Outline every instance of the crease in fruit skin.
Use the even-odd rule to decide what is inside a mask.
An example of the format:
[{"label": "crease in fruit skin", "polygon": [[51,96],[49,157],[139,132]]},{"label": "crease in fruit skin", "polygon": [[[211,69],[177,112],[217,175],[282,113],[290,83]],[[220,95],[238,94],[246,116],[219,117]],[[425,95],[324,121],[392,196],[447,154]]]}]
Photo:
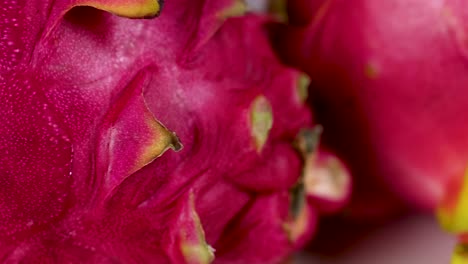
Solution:
[{"label": "crease in fruit skin", "polygon": [[252,103],[250,110],[251,134],[254,140],[255,145],[258,152],[260,153],[268,139],[269,133],[273,125],[273,113],[271,105],[269,101],[263,95],[259,95],[261,96],[256,97]]},{"label": "crease in fruit skin", "polygon": [[[294,243],[309,230],[309,221],[311,217],[307,202],[306,196],[307,196],[304,183],[305,165],[302,172],[296,184],[290,189],[289,219],[283,224],[283,228],[287,235],[288,239],[291,243]],[[302,129],[299,133],[294,144],[296,148],[302,155],[304,159],[310,155],[314,155],[317,150],[322,129],[323,128],[318,125],[311,129]]]},{"label": "crease in fruit skin", "polygon": [[455,233],[463,233],[468,232],[468,169],[467,169],[463,178],[460,182],[454,184],[449,186],[445,197],[437,209],[436,212],[439,222],[444,229],[450,232]]},{"label": "crease in fruit skin", "polygon": [[292,218],[295,219],[300,215],[302,210],[306,203],[305,195],[305,191],[303,182],[300,178],[299,180],[296,184],[290,191],[290,200],[291,198],[289,212]]},{"label": "crease in fruit skin", "polygon": [[290,198],[291,200],[290,212],[290,216],[288,220],[283,224],[283,228],[287,235],[289,242],[293,244],[299,240],[309,229],[309,220],[311,216],[308,207],[304,190],[304,184],[298,184],[295,188],[295,190],[291,192]]}]

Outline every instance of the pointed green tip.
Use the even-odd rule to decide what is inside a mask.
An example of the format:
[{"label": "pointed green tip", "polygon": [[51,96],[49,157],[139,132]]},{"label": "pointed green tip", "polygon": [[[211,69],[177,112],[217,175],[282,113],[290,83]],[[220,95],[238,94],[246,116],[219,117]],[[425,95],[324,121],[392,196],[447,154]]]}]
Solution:
[{"label": "pointed green tip", "polygon": [[77,1],[74,6],[88,6],[96,8],[119,16],[133,18],[139,18],[152,17],[156,16],[160,13],[162,6],[162,0],[117,0],[113,1],[107,0],[83,0],[81,1]]},{"label": "pointed green tip", "polygon": [[301,73],[298,78],[297,83],[297,91],[300,101],[304,103],[307,100],[308,96],[308,91],[311,80],[310,80],[309,76],[303,73]]},{"label": "pointed green tip", "polygon": [[251,134],[253,138],[258,152],[261,152],[265,143],[266,143],[268,139],[269,133],[273,125],[273,114],[271,105],[267,99],[263,95],[259,95],[252,103],[250,112],[251,114],[250,118],[251,124]]},{"label": "pointed green tip", "polygon": [[[205,235],[200,219],[196,211],[195,206],[195,200],[193,192],[191,192],[189,198],[189,208],[190,212],[187,219],[190,223],[190,230],[186,230],[182,229],[181,232],[182,241],[181,242],[180,249],[185,259],[186,263],[208,264],[213,262],[215,258],[214,254],[215,250],[206,242]],[[189,237],[189,233],[195,234],[190,236]]]},{"label": "pointed green tip", "polygon": [[315,153],[320,143],[321,133],[322,135],[323,128],[321,125],[317,125],[312,128],[307,128],[301,129],[301,130],[298,134],[294,142],[294,145],[299,152],[305,157],[310,155],[311,154]]}]

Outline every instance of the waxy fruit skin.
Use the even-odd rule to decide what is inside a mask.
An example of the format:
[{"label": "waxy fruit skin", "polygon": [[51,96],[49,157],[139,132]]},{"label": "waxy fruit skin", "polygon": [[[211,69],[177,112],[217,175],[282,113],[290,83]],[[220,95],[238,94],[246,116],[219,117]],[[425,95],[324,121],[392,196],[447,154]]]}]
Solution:
[{"label": "waxy fruit skin", "polygon": [[[467,108],[468,96],[466,89],[468,83],[467,44],[466,40],[468,15],[466,0],[398,0],[382,1],[360,0],[353,1],[339,0],[316,1],[317,5],[300,11],[301,17],[311,14],[311,18],[297,22],[284,31],[281,44],[282,56],[290,63],[309,74],[311,78],[311,100],[317,119],[324,127],[324,142],[339,154],[349,164],[355,185],[355,194],[368,197],[361,204],[381,203],[380,208],[397,208],[399,197],[416,208],[433,211],[447,193],[454,192],[449,183],[462,178],[468,162],[468,123]],[[297,7],[304,1],[293,1]]]},{"label": "waxy fruit skin", "polygon": [[290,210],[293,197],[290,191],[298,182],[303,169],[303,158],[292,144],[301,129],[312,125],[310,112],[297,90],[299,73],[282,65],[269,46],[265,25],[269,19],[252,15],[236,18],[246,10],[242,2],[227,0],[167,0],[164,4],[149,0],[89,1],[48,1],[2,0],[0,17],[0,166],[0,262],[13,263],[210,263],[276,263],[304,242],[313,233],[317,212],[304,201],[295,213]]}]

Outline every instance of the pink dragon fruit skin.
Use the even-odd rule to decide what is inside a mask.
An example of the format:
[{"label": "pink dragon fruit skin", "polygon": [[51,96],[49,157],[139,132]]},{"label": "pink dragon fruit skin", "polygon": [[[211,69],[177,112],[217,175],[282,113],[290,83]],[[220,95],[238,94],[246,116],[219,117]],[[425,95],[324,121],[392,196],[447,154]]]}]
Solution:
[{"label": "pink dragon fruit skin", "polygon": [[307,27],[290,27],[283,37],[283,55],[291,63],[310,74],[312,81],[312,98],[318,121],[324,123],[324,140],[338,152],[355,161],[357,170],[351,169],[356,177],[355,185],[360,185],[360,179],[374,181],[378,178],[383,178],[393,192],[418,208],[431,210],[436,207],[446,193],[451,191],[447,186],[454,179],[463,177],[467,162],[468,141],[466,135],[468,121],[465,113],[466,99],[463,89],[468,82],[466,62],[466,21],[468,17],[465,2],[456,0],[445,1],[401,0],[383,1],[335,1],[324,1]]},{"label": "pink dragon fruit skin", "polygon": [[[2,182],[0,202],[0,260],[10,263],[62,263],[71,262],[104,263],[217,263],[275,263],[305,242],[314,230],[318,214],[312,205],[307,204],[305,195],[290,194],[303,170],[302,157],[292,144],[301,129],[311,126],[311,115],[297,90],[298,72],[281,65],[270,48],[265,27],[268,19],[251,15],[239,18],[226,18],[242,13],[243,4],[232,0],[203,1],[167,0],[159,18],[146,20],[124,18],[151,17],[160,13],[161,4],[151,0],[93,1],[40,1],[4,0],[0,30],[5,35],[0,41],[0,122],[0,178]],[[299,201],[295,211],[290,210],[293,200]]]}]

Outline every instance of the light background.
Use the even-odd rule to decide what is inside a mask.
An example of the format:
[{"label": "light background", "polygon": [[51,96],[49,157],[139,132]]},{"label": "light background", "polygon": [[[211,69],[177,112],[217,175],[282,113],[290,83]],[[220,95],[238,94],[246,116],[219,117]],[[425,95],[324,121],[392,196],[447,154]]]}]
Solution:
[{"label": "light background", "polygon": [[[445,233],[441,230],[433,216],[427,215],[416,215],[403,218],[378,230],[359,243],[355,244],[342,255],[331,258],[321,258],[306,252],[298,254],[294,259],[293,264],[304,264],[308,263],[317,264],[444,264],[449,263],[452,250],[455,244],[455,239],[450,235]],[[341,238],[336,237],[337,241]]]}]

